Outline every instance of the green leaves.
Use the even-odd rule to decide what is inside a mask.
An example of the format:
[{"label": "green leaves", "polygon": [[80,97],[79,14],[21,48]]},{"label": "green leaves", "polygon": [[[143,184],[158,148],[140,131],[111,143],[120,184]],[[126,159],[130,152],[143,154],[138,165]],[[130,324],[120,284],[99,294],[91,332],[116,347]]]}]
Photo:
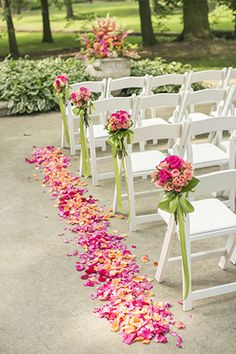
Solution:
[{"label": "green leaves", "polygon": [[8,101],[8,114],[20,114],[36,112],[44,112],[57,109],[59,103],[54,98],[52,85],[56,76],[62,73],[67,73],[70,79],[70,83],[87,80],[89,79],[88,75],[85,72],[85,68],[82,62],[75,58],[64,59],[60,58],[49,58],[38,60],[22,59],[16,60],[6,59],[0,63],[0,100]]},{"label": "green leaves", "polygon": [[188,186],[184,187],[182,190],[183,193],[194,192],[194,188],[196,187],[199,182],[199,179],[195,178],[197,177],[193,177],[191,181],[188,184]]}]

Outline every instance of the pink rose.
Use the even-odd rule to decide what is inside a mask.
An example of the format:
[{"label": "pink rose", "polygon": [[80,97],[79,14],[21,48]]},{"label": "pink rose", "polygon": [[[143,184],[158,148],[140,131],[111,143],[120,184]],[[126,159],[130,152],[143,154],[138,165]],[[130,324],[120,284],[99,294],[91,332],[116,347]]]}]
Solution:
[{"label": "pink rose", "polygon": [[169,182],[167,182],[164,187],[164,189],[168,191],[172,191],[174,188],[174,187],[173,183]]},{"label": "pink rose", "polygon": [[179,176],[180,174],[179,170],[178,169],[175,169],[171,170],[171,176],[174,178]]},{"label": "pink rose", "polygon": [[192,178],[193,174],[193,173],[192,169],[185,169],[183,173],[184,174],[184,178],[185,176],[188,180]]},{"label": "pink rose", "polygon": [[165,183],[167,181],[172,178],[171,175],[171,173],[167,170],[163,170],[165,169],[161,170],[160,170],[158,174],[159,179],[161,183]]},{"label": "pink rose", "polygon": [[178,169],[178,170],[182,167],[184,163],[183,159],[176,155],[170,155],[172,156],[168,156],[165,160],[169,165],[170,169]]}]

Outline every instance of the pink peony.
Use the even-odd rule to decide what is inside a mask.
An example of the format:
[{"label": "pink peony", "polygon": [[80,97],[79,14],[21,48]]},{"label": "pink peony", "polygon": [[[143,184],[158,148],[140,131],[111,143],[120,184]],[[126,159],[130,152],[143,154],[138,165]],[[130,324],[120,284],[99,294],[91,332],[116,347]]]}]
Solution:
[{"label": "pink peony", "polygon": [[165,183],[167,181],[172,178],[171,174],[168,170],[162,169],[164,170],[160,170],[158,174],[159,179],[161,183]]},{"label": "pink peony", "polygon": [[179,169],[178,170],[182,167],[184,163],[183,159],[176,155],[170,155],[172,156],[168,156],[165,160],[169,165],[169,167],[171,170],[175,169]]}]

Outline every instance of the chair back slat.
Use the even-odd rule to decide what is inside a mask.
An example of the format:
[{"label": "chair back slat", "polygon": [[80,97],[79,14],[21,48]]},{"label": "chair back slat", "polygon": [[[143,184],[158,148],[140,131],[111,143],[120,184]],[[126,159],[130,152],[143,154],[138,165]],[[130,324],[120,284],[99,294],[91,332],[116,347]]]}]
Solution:
[{"label": "chair back slat", "polygon": [[137,108],[138,110],[143,109],[147,109],[153,107],[157,108],[160,107],[174,107],[180,105],[181,95],[178,93],[159,93],[161,94],[157,94],[148,96],[141,96],[137,97]]},{"label": "chair back slat", "polygon": [[129,112],[131,112],[133,108],[134,99],[134,95],[130,97],[114,97],[102,99],[95,101],[94,102],[92,111],[92,115],[96,115],[100,113],[106,112],[113,113],[119,110],[125,110]]},{"label": "chair back slat", "polygon": [[150,76],[149,79],[149,90],[151,90],[154,88],[155,88],[168,85],[184,85],[186,81],[186,74],[164,74],[166,75],[161,75],[153,77],[154,76]]},{"label": "chair back slat", "polygon": [[218,103],[225,100],[226,94],[227,93],[226,89],[206,89],[198,91],[188,93],[187,103],[186,101],[187,106],[193,105],[204,104],[209,104]]},{"label": "chair back slat", "polygon": [[200,181],[194,193],[194,197],[198,196],[202,196],[207,193],[211,193],[220,191],[225,190],[235,190],[236,188],[236,169],[228,169],[230,170],[219,171],[199,176],[198,178]]},{"label": "chair back slat", "polygon": [[88,81],[75,83],[71,85],[70,86],[70,93],[77,90],[82,87],[85,87],[91,90],[92,92],[97,93],[101,93],[103,98],[104,96],[105,98],[106,84],[106,79],[99,81]]},{"label": "chair back slat", "polygon": [[193,72],[192,70],[189,74],[189,78],[188,81],[190,86],[194,83],[208,81],[213,81],[218,82],[218,85],[216,86],[222,86],[224,80],[226,75],[227,69],[225,68],[221,70],[208,70]]},{"label": "chair back slat", "polygon": [[174,124],[157,124],[144,127],[137,127],[133,129],[134,133],[132,140],[132,143],[138,143],[150,140],[158,139],[156,140],[167,139],[176,139],[180,137],[181,135],[182,124],[176,124],[172,123]]},{"label": "chair back slat", "polygon": [[222,131],[232,131],[236,130],[236,116],[220,116],[216,117],[211,117],[207,119],[202,120],[194,121],[189,120],[190,127],[189,132],[190,136],[198,135],[206,133],[209,133],[217,131],[219,132]]}]

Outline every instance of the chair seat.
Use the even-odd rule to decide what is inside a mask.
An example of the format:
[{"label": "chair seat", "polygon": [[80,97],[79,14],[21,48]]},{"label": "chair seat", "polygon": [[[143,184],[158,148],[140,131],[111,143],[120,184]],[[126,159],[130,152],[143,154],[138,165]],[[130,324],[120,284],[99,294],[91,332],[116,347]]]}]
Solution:
[{"label": "chair seat", "polygon": [[[190,222],[190,236],[192,240],[197,240],[203,238],[207,235],[217,233],[218,236],[220,233],[229,230],[236,229],[236,216],[223,202],[216,198],[211,198],[191,202],[194,207],[194,212],[189,214]],[[158,209],[158,213],[167,224],[169,219],[170,214],[162,210]]]},{"label": "chair seat", "polygon": [[223,165],[229,162],[229,158],[227,154],[218,147],[213,144],[209,143],[202,143],[200,144],[192,144],[193,162],[193,166],[194,164],[195,168],[199,168],[209,166]]},{"label": "chair seat", "polygon": [[131,159],[132,173],[136,175],[147,172],[153,172],[155,169],[156,165],[157,165],[166,157],[162,152],[154,150],[149,150],[151,151],[135,152],[131,153]]},{"label": "chair seat", "polygon": [[141,126],[144,127],[157,124],[167,124],[169,123],[165,120],[161,118],[150,118],[146,119],[143,119],[141,122]]},{"label": "chair seat", "polygon": [[190,113],[189,116],[190,117],[192,121],[196,121],[203,120],[210,118],[212,116],[216,116],[217,114],[217,113],[215,110],[213,113],[212,111],[210,115],[205,114],[200,112]]}]

